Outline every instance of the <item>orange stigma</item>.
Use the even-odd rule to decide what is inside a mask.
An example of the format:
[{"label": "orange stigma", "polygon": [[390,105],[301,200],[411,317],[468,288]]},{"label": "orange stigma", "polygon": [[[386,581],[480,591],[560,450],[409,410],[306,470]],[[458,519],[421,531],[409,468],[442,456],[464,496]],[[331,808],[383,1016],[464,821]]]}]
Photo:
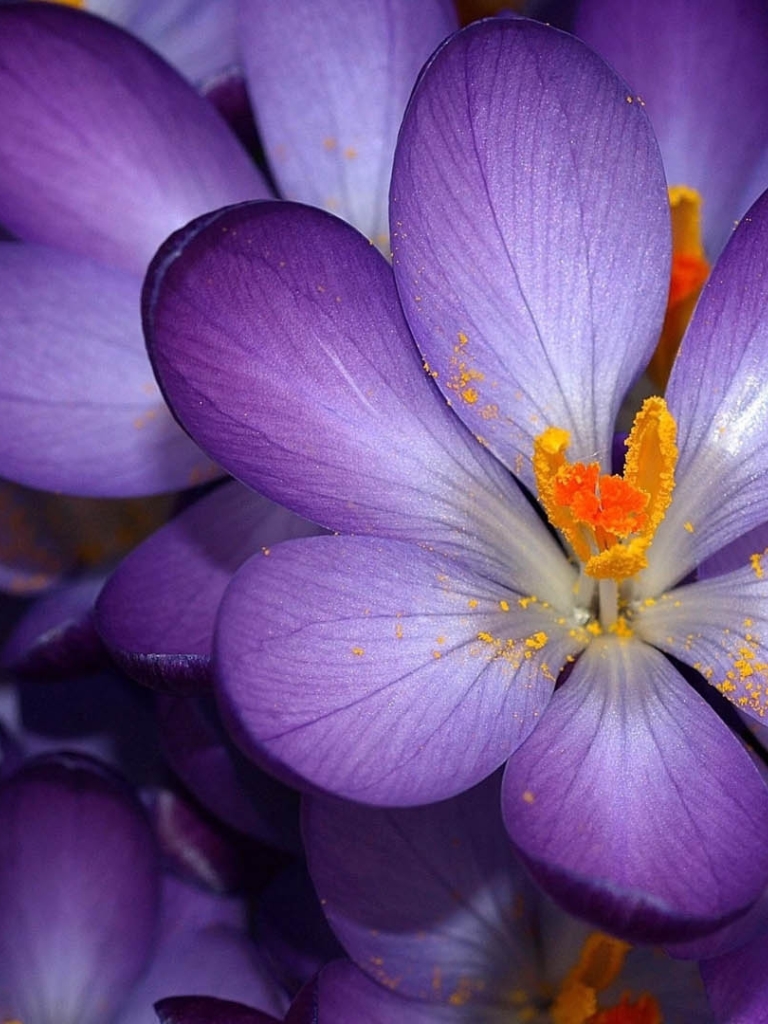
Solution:
[{"label": "orange stigma", "polygon": [[701,220],[702,197],[698,191],[684,186],[671,186],[669,191],[672,231],[673,253],[670,288],[665,318],[660,340],[648,367],[648,374],[654,384],[662,391],[665,387],[682,338],[702,288],[709,274],[710,266],[705,255],[702,241]]},{"label": "orange stigma", "polygon": [[565,455],[570,439],[568,432],[556,427],[550,427],[534,440],[533,466],[540,500],[550,521],[564,536],[583,565],[584,572],[595,579],[621,581],[633,576],[647,565],[646,552],[671,500],[677,456],[675,421],[662,398],[653,397],[646,400],[636,418],[626,443],[627,451],[623,475],[605,474],[598,463],[570,463]]}]

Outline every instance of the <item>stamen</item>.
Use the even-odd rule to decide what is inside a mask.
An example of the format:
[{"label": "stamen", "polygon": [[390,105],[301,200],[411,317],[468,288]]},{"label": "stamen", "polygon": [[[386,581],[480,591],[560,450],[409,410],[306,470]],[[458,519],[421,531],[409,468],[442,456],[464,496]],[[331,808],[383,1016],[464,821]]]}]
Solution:
[{"label": "stamen", "polygon": [[[636,418],[626,443],[627,453],[623,476],[603,474],[598,463],[570,463],[565,455],[569,442],[568,432],[556,427],[547,428],[534,442],[533,465],[539,496],[550,521],[564,536],[583,565],[583,571],[594,579],[620,582],[633,576],[647,565],[646,553],[671,501],[677,457],[675,421],[662,398],[653,397],[646,400]],[[609,628],[616,623],[616,607],[606,611],[602,626]]]},{"label": "stamen", "polygon": [[709,274],[710,267],[705,255],[702,241],[701,220],[702,197],[697,190],[683,186],[671,186],[669,191],[672,231],[673,253],[670,288],[665,319],[659,343],[648,367],[648,374],[653,382],[660,390],[664,390],[683,335],[702,288]]},{"label": "stamen", "polygon": [[587,1024],[597,1012],[597,995],[612,984],[621,972],[627,954],[631,948],[629,944],[596,931],[587,937],[578,961],[565,978],[549,1013],[554,1024]]}]

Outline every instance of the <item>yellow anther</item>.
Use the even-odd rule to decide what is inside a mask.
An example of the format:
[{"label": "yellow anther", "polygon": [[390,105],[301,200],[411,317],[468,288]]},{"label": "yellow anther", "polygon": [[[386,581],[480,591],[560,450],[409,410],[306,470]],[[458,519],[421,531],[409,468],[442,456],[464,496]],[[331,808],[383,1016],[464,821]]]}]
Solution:
[{"label": "yellow anther", "polygon": [[593,578],[620,581],[630,578],[647,566],[646,552],[671,500],[677,456],[675,421],[662,398],[654,397],[646,400],[636,418],[626,443],[627,453],[623,476],[602,474],[598,463],[571,463],[565,458],[570,436],[567,431],[554,427],[548,428],[534,442],[533,466],[540,500],[551,522],[565,537],[582,563],[585,573]]},{"label": "yellow anther", "polygon": [[587,937],[578,961],[565,978],[550,1010],[553,1024],[587,1024],[598,1009],[597,996],[614,982],[622,970],[626,956],[631,947],[628,943],[596,931]]}]

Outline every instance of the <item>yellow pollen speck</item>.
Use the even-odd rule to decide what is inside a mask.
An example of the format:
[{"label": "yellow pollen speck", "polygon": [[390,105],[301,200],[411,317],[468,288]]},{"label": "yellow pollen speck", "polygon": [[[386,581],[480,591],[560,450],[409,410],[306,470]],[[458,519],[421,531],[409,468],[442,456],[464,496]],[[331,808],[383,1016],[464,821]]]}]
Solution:
[{"label": "yellow pollen speck", "polygon": [[522,597],[518,599],[518,603],[521,608],[526,609],[528,608],[530,604],[535,603],[537,599],[531,595],[527,597]]},{"label": "yellow pollen speck", "polygon": [[525,790],[522,794],[522,800],[529,805],[535,803],[535,795],[529,790]]},{"label": "yellow pollen speck", "polygon": [[510,608],[509,603],[503,599],[499,601],[499,606],[502,611],[508,612]]},{"label": "yellow pollen speck", "polygon": [[349,146],[344,149],[344,157],[349,160],[355,159],[358,155],[358,151],[353,147]]},{"label": "yellow pollen speck", "polygon": [[482,631],[477,634],[477,638],[485,643],[494,643],[494,637],[490,633]]},{"label": "yellow pollen speck", "polygon": [[351,648],[353,655],[358,656],[362,656],[364,653],[364,648],[357,646]]},{"label": "yellow pollen speck", "polygon": [[334,150],[337,146],[337,140],[333,137],[330,136],[323,139],[323,147],[326,151],[330,151]]},{"label": "yellow pollen speck", "polygon": [[694,532],[694,528],[693,523],[689,522],[691,521],[687,521],[682,525],[684,525],[684,529],[689,533],[693,533]]},{"label": "yellow pollen speck", "polygon": [[402,639],[404,634],[403,626],[401,622],[395,622],[395,637],[398,639]]},{"label": "yellow pollen speck", "polygon": [[762,559],[766,552],[766,551],[758,553],[753,553],[750,557],[750,563],[756,578],[761,579],[763,578],[764,572],[762,564]]},{"label": "yellow pollen speck", "polygon": [[442,657],[442,652],[438,650],[433,650],[432,652],[432,656],[434,659],[438,659]]},{"label": "yellow pollen speck", "polygon": [[525,645],[526,647],[533,650],[539,650],[543,648],[548,641],[548,635],[544,632],[540,631],[525,639]]},{"label": "yellow pollen speck", "polygon": [[478,600],[473,598],[472,598],[468,600],[468,606],[470,609],[474,609],[478,607]]}]

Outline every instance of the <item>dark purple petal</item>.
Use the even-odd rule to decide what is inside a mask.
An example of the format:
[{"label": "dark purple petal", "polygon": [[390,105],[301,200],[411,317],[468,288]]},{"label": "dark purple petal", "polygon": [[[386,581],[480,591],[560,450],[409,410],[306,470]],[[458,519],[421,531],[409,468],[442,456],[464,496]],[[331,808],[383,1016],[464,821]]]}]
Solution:
[{"label": "dark purple petal", "polygon": [[64,677],[106,666],[109,660],[96,632],[93,620],[93,608],[95,600],[103,584],[102,577],[87,577],[60,588],[36,601],[11,632],[0,654],[1,665],[18,675],[29,677]]},{"label": "dark purple petal", "polygon": [[[385,810],[319,797],[306,799],[303,824],[309,867],[328,920],[350,956],[373,979],[407,997],[429,1002],[454,1004],[460,999],[478,1015],[490,1006],[503,1007],[509,989],[525,989],[542,969],[555,929],[544,935],[538,913],[542,902],[513,853],[500,818],[498,775],[459,797],[420,808]],[[530,944],[531,931],[538,933],[539,949]]]},{"label": "dark purple petal", "polygon": [[695,187],[702,195],[705,244],[711,259],[722,249],[736,222],[768,184],[766,161],[768,154],[768,10],[762,0],[737,0],[728,4],[710,4],[700,0],[628,0],[618,5],[605,0],[580,0],[574,30],[606,59],[642,98],[661,149],[669,184]]},{"label": "dark purple petal", "polygon": [[[357,1024],[363,1021],[367,1024],[434,1024],[454,1024],[463,1020],[467,1024],[478,1019],[463,1012],[461,1008],[429,1005],[402,998],[395,992],[372,981],[355,966],[343,961],[338,961],[325,968],[311,985],[311,990],[299,997],[300,1007],[295,1017],[293,1006],[286,1019],[286,1024]],[[307,1013],[308,1003],[315,1010],[312,1016]]]},{"label": "dark purple petal", "polygon": [[191,996],[191,997],[178,996],[159,1000],[155,1005],[155,1010],[161,1024],[278,1024],[278,1018],[268,1015],[239,1003],[210,997]]},{"label": "dark purple petal", "polygon": [[111,652],[123,669],[141,681],[173,692],[188,693],[208,689],[210,656],[215,616],[225,587],[238,567],[253,553],[285,539],[317,533],[320,529],[236,483],[229,483],[198,501],[141,544],[123,561],[107,583],[97,605],[98,629]]},{"label": "dark purple petal", "polygon": [[347,220],[383,249],[388,250],[388,194],[393,154],[403,112],[419,70],[438,44],[457,27],[455,10],[449,0],[368,0],[366,4],[341,5],[333,0],[263,0],[257,4],[241,2],[240,33],[243,59],[253,104],[267,156],[281,195],[332,211]]},{"label": "dark purple petal", "polygon": [[31,762],[0,788],[0,1003],[6,1016],[30,1022],[46,1020],[75,1020],[82,1024],[102,1024],[118,1009],[151,953],[157,910],[157,863],[153,837],[143,810],[118,780],[91,761],[73,754]]},{"label": "dark purple petal", "polygon": [[672,371],[666,395],[669,408],[677,420],[679,453],[674,498],[649,554],[650,567],[641,586],[653,597],[704,559],[748,531],[768,521],[768,447],[765,443],[765,425],[768,409],[768,193],[762,196],[741,222],[713,270],[701,296]]},{"label": "dark purple petal", "polygon": [[298,830],[298,799],[296,794],[254,765],[237,750],[224,732],[212,703],[204,699],[160,697],[158,710],[163,748],[170,765],[183,782],[208,811],[231,827],[264,843],[292,852],[300,852],[300,841]]},{"label": "dark purple petal", "polygon": [[747,944],[732,952],[702,962],[701,969],[708,997],[718,1021],[730,1024],[768,1024],[768,975],[765,968],[768,951],[768,921],[764,921],[763,926]]},{"label": "dark purple petal", "polygon": [[401,315],[390,267],[373,246],[349,226],[323,212],[287,203],[249,204],[204,218],[170,239],[153,264],[145,294],[145,320],[151,357],[163,388],[178,417],[198,443],[235,476],[302,515],[331,529],[411,538],[457,551],[466,559],[508,549],[529,566],[529,578],[542,579],[541,560],[558,560],[561,583],[563,560],[527,502],[504,471],[463,428],[426,375]]},{"label": "dark purple petal", "polygon": [[413,545],[356,537],[316,537],[281,545],[245,564],[231,582],[221,605],[215,644],[217,687],[225,721],[240,745],[258,760],[284,765],[317,786],[350,798],[385,805],[423,803],[462,791],[494,771],[526,737],[547,704],[559,670],[582,645],[549,605],[519,596],[507,586]]},{"label": "dark purple petal", "polygon": [[62,538],[51,527],[51,523],[60,520],[60,498],[48,496],[0,479],[0,591],[17,595],[35,594],[49,589],[68,571],[72,570],[78,562],[77,542],[62,543]]},{"label": "dark purple petal", "polygon": [[504,783],[503,808],[508,832],[537,879],[565,908],[610,931],[641,942],[679,941],[712,931],[745,910],[757,899],[768,878],[768,791],[746,752],[720,719],[659,653],[645,643],[608,638],[592,641],[564,685],[555,694],[539,726],[508,762]]},{"label": "dark purple petal", "polygon": [[141,281],[137,276],[100,265],[83,257],[42,246],[10,243],[0,245],[0,331],[4,340],[0,352],[0,417],[4,425],[0,438],[0,474],[25,485],[78,495],[117,497],[148,494],[191,486],[220,472],[181,431],[161,397],[146,354],[138,312]]},{"label": "dark purple petal", "polygon": [[574,38],[525,19],[498,18],[471,25],[437,52],[415,89],[398,142],[391,193],[391,221],[395,276],[409,325],[446,398],[474,433],[480,434],[511,470],[531,484],[532,439],[550,425],[572,432],[572,458],[609,462],[614,421],[623,395],[647,361],[657,341],[668,290],[670,248],[668,203],[660,155],[642,106],[600,59]]},{"label": "dark purple petal", "polygon": [[53,4],[17,4],[0,7],[0,220],[21,238],[56,245],[141,274],[163,238],[195,216],[229,203],[269,195],[264,181],[211,105],[159,58],[136,39],[100,19]]},{"label": "dark purple petal", "polygon": [[698,566],[696,572],[697,579],[702,580],[728,573],[749,563],[751,556],[768,549],[768,521],[747,532],[717,551]]}]

